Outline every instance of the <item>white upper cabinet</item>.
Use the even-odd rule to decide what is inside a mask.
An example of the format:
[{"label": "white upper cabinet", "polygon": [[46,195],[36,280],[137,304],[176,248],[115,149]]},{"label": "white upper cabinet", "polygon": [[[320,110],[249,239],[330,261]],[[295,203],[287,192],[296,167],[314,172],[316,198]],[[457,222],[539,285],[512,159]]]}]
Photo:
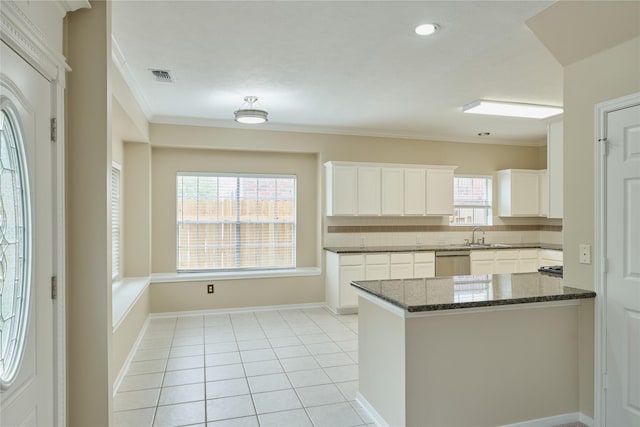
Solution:
[{"label": "white upper cabinet", "polygon": [[404,186],[404,169],[396,167],[390,168],[384,166],[381,170],[381,215],[396,216],[403,214],[403,206],[404,194],[403,190]]},{"label": "white upper cabinet", "polygon": [[547,130],[547,158],[548,180],[548,212],[547,216],[550,218],[563,218],[563,121],[558,121],[549,124]]},{"label": "white upper cabinet", "polygon": [[451,215],[453,208],[453,179],[455,166],[441,166],[336,162],[326,162],[326,216],[353,215],[367,216],[438,215]]},{"label": "white upper cabinet", "polygon": [[530,217],[541,216],[540,189],[541,179],[539,170],[508,169],[497,171],[498,183],[498,215],[505,217],[521,216]]},{"label": "white upper cabinet", "polygon": [[381,202],[381,167],[376,167],[357,166],[357,215],[363,215],[376,216],[380,215],[381,209],[380,200]]},{"label": "white upper cabinet", "polygon": [[404,168],[404,215],[425,215],[426,185],[426,169],[410,168]]},{"label": "white upper cabinet", "polygon": [[530,217],[538,216],[552,218],[563,218],[563,121],[556,121],[548,125],[547,152],[547,170],[531,170],[513,169],[498,171],[498,216],[511,217],[515,216]]},{"label": "white upper cabinet", "polygon": [[454,173],[453,169],[427,169],[426,174],[426,215],[452,215],[453,211],[453,195]]},{"label": "white upper cabinet", "polygon": [[550,189],[549,187],[548,172],[546,169],[538,171],[539,181],[539,216],[547,217],[549,213],[549,193]]},{"label": "white upper cabinet", "polygon": [[335,164],[326,167],[326,211],[328,216],[336,215],[357,215],[357,201],[358,181],[357,168],[352,166]]}]

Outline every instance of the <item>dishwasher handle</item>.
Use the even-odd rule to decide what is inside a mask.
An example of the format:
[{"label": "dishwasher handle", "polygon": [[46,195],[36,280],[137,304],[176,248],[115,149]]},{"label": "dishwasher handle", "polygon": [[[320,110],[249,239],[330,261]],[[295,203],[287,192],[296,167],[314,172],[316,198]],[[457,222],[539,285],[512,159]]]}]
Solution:
[{"label": "dishwasher handle", "polygon": [[470,251],[469,251],[463,250],[465,251],[436,251],[435,254],[436,257],[451,257],[464,256],[468,256],[470,255]]}]

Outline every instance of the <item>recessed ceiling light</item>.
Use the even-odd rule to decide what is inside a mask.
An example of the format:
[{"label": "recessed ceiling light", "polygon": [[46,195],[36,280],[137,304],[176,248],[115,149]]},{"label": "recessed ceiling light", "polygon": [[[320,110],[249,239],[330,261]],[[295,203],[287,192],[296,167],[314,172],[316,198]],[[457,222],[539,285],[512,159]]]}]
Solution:
[{"label": "recessed ceiling light", "polygon": [[489,132],[481,132],[477,133],[477,135],[482,137],[485,136],[490,136],[491,133]]},{"label": "recessed ceiling light", "polygon": [[423,24],[416,27],[415,30],[416,34],[423,36],[434,34],[439,28],[440,27],[436,24],[433,23],[429,24]]},{"label": "recessed ceiling light", "polygon": [[563,109],[559,107],[544,105],[505,102],[482,100],[477,100],[463,106],[463,112],[466,113],[504,116],[543,119],[563,113]]}]

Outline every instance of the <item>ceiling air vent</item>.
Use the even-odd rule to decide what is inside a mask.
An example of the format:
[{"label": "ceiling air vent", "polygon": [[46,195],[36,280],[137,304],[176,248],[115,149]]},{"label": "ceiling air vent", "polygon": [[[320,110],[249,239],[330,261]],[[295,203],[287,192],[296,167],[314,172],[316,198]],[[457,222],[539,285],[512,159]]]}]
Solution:
[{"label": "ceiling air vent", "polygon": [[171,83],[173,82],[173,78],[171,75],[169,70],[164,70],[152,69],[151,72],[157,81],[165,83]]}]

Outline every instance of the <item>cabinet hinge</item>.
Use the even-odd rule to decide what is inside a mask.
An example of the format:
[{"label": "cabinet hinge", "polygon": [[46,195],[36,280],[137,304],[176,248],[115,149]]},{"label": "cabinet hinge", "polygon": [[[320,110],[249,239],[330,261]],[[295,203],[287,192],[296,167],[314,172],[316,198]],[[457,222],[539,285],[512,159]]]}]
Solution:
[{"label": "cabinet hinge", "polygon": [[52,276],[51,279],[51,299],[56,299],[57,297],[57,276]]},{"label": "cabinet hinge", "polygon": [[50,135],[52,143],[57,141],[57,119],[58,118],[54,117],[52,119],[51,117],[50,127],[51,135]]},{"label": "cabinet hinge", "polygon": [[603,390],[607,390],[608,388],[608,376],[605,372],[602,377],[602,388]]}]

